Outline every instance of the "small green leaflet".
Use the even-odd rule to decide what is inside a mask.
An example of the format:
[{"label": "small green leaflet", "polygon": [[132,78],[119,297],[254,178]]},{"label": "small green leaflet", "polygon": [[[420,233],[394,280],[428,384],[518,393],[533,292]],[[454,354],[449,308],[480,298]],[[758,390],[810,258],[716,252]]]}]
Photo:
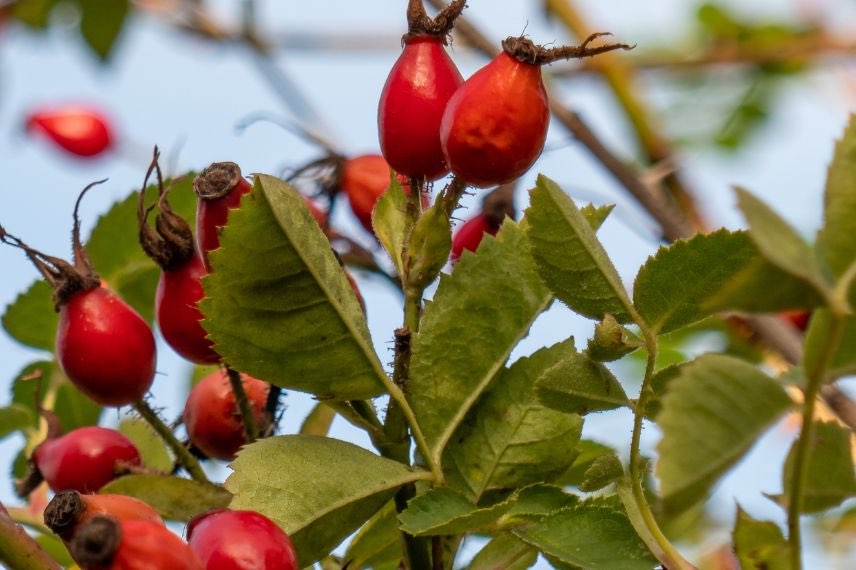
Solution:
[{"label": "small green leaflet", "polygon": [[[818,251],[835,277],[841,277],[856,260],[856,228],[853,223],[856,218],[856,116],[851,115],[843,136],[837,143],[834,156],[827,177],[824,200],[824,225],[818,237]],[[853,295],[853,289],[851,285],[851,299]]]},{"label": "small green leaflet", "polygon": [[623,513],[615,509],[588,502],[583,502],[546,517],[539,521],[514,530],[514,534],[523,541],[564,563],[590,570],[651,570],[656,562]]},{"label": "small green leaflet", "polygon": [[485,236],[476,254],[465,256],[459,261],[451,275],[443,275],[432,302],[426,303],[421,329],[413,340],[411,372],[409,388],[413,410],[435,457],[438,461],[451,437],[468,412],[504,365],[511,351],[526,334],[537,316],[546,309],[552,298],[537,273],[529,253],[529,245],[523,230],[507,218],[497,237]]},{"label": "small green leaflet", "polygon": [[477,502],[486,491],[519,487],[544,480],[549,481],[567,469],[574,460],[576,447],[582,428],[582,420],[579,416],[548,409],[537,401],[533,388],[535,377],[573,350],[573,338],[561,343],[537,351],[529,357],[521,358],[509,368],[502,371],[489,390],[470,412],[462,426],[452,439],[444,456],[444,465],[447,471],[448,483]]},{"label": "small green leaflet", "polygon": [[402,530],[415,536],[451,535],[468,533],[486,529],[511,508],[513,500],[498,503],[490,507],[478,508],[462,495],[446,487],[439,487],[416,497],[408,502],[408,507],[399,516]]},{"label": "small green leaflet", "polygon": [[241,207],[230,212],[229,224],[221,232],[221,247],[210,255],[213,271],[204,281],[206,296],[199,305],[206,317],[203,323],[219,354],[234,368],[279,386],[311,393],[322,399],[352,400],[374,397],[383,392],[386,375],[373,347],[366,323],[352,290],[322,231],[312,216],[303,197],[279,179],[266,175],[258,175],[252,192],[242,198]]},{"label": "small green leaflet", "polygon": [[174,462],[163,441],[144,420],[136,418],[126,418],[120,422],[118,430],[132,441],[139,451],[143,464],[146,468],[168,473],[172,471]]},{"label": "small green leaflet", "polygon": [[194,516],[210,509],[227,507],[232,495],[220,486],[172,476],[158,475],[128,475],[116,479],[105,486],[98,492],[128,495],[142,500],[154,507],[165,519],[181,521],[187,521]]},{"label": "small green leaflet", "polygon": [[472,560],[466,570],[526,570],[534,564],[537,558],[537,550],[510,534],[501,534],[494,537]]},{"label": "small green leaflet", "polygon": [[597,238],[591,224],[576,206],[573,201],[555,182],[541,175],[531,193],[531,206],[526,210],[527,230],[532,246],[532,253],[536,261],[541,276],[558,298],[576,312],[584,316],[600,320],[607,314],[611,314],[621,323],[631,322],[633,309],[617,271]]},{"label": "small green leaflet", "polygon": [[130,13],[130,5],[129,0],[75,0],[79,5],[81,13],[80,26],[81,34],[87,44],[101,60],[105,61],[109,58],[115,43],[121,32]]},{"label": "small green leaflet", "polygon": [[594,441],[586,439],[581,439],[575,449],[576,457],[570,467],[560,477],[556,479],[555,483],[559,485],[568,485],[580,487],[585,477],[585,474],[592,464],[599,458],[605,455],[614,455],[615,451],[610,447]]},{"label": "small green leaflet", "polygon": [[33,428],[37,427],[39,416],[36,409],[36,394],[40,381],[43,387],[41,394],[43,405],[47,395],[46,386],[57,386],[52,411],[59,420],[62,430],[67,432],[80,427],[98,424],[103,408],[84,395],[70,382],[56,363],[52,361],[39,361],[26,366],[18,375],[14,381],[12,388],[13,401],[32,410]]},{"label": "small green leaflet", "polygon": [[30,428],[35,420],[35,416],[32,409],[18,403],[13,403],[0,409],[0,440],[17,431]]},{"label": "small green leaflet", "polygon": [[[847,499],[856,496],[856,476],[851,449],[851,431],[833,422],[816,422],[808,459],[808,474],[803,493],[802,513],[818,513],[837,506]],[[793,475],[793,465],[797,441],[788,454],[783,471],[783,488],[786,494],[781,499],[786,505]]]},{"label": "small green leaflet", "polygon": [[737,514],[733,536],[734,549],[743,570],[791,570],[788,544],[778,526],[771,522],[755,520],[738,506]]},{"label": "small green leaflet", "polygon": [[404,276],[404,269],[401,255],[408,236],[405,235],[407,220],[406,212],[407,198],[396,176],[391,173],[389,188],[378,200],[372,213],[372,223],[376,236],[395,265],[396,271],[399,276]]},{"label": "small green leaflet", "polygon": [[19,294],[17,298],[6,308],[2,318],[2,324],[7,333],[16,340],[24,345],[53,352],[55,345],[55,340],[59,317],[58,313],[54,309],[51,286],[45,281],[41,279],[32,284],[25,292]]},{"label": "small green leaflet", "polygon": [[662,408],[656,418],[664,434],[658,446],[659,458],[656,471],[660,479],[664,503],[667,512],[678,513],[704,499],[720,477],[741,458],[762,434],[792,406],[792,402],[780,384],[741,359],[709,353],[681,367],[679,375],[670,382],[668,393],[662,398]]},{"label": "small green leaflet", "polygon": [[564,412],[583,415],[592,412],[609,410],[628,405],[629,401],[620,383],[604,365],[589,358],[586,354],[568,351],[563,358],[542,372],[536,379],[536,388],[539,401],[547,407]]},{"label": "small green leaflet", "polygon": [[293,435],[267,438],[243,448],[231,465],[234,471],[224,485],[234,496],[230,508],[256,510],[274,520],[291,538],[299,555],[301,567],[308,566],[326,555],[387,503],[401,485],[431,477],[427,472],[413,471],[404,465],[378,456],[353,444],[325,437]]},{"label": "small green leaflet", "polygon": [[390,501],[364,524],[351,541],[343,559],[348,566],[349,570],[359,570],[391,564],[396,567],[402,555],[401,540],[397,515],[394,502]]}]

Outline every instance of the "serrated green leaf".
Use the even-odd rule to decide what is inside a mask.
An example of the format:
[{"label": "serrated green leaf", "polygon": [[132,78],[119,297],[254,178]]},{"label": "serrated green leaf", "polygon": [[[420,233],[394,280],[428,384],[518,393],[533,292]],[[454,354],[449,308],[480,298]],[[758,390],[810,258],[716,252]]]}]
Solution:
[{"label": "serrated green leaf", "polygon": [[852,114],[843,135],[836,145],[834,157],[830,165],[826,182],[824,201],[824,225],[818,237],[818,250],[829,268],[836,277],[841,277],[856,260],[856,235],[853,221],[856,217],[856,119]]},{"label": "serrated green leaf", "polygon": [[81,12],[80,29],[82,36],[88,45],[101,60],[107,60],[115,43],[123,28],[130,11],[130,0],[76,0],[80,7]]},{"label": "serrated green leaf", "polygon": [[556,484],[570,486],[580,486],[584,479],[585,473],[598,457],[609,454],[615,454],[615,451],[609,446],[587,439],[580,440],[575,449],[576,457],[570,467],[559,477],[555,481]]},{"label": "serrated green leaf", "polygon": [[540,279],[529,254],[529,247],[523,229],[507,218],[497,238],[485,235],[477,252],[460,259],[452,275],[443,275],[433,300],[426,304],[420,332],[413,338],[411,373],[409,388],[413,409],[435,458],[439,460],[447,443],[468,412],[504,364],[511,351],[526,334],[537,316],[547,308],[552,297]]},{"label": "serrated green leaf", "polygon": [[314,406],[301,425],[300,433],[304,435],[325,436],[327,435],[337,412],[322,402],[319,402]]},{"label": "serrated green leaf", "polygon": [[619,276],[603,247],[597,239],[593,228],[573,202],[553,181],[541,175],[531,194],[531,205],[526,211],[527,229],[533,252],[541,276],[558,298],[576,312],[587,317],[600,320],[607,314],[611,314],[621,323],[631,322],[632,306]]},{"label": "serrated green leaf", "polygon": [[380,457],[352,444],[330,438],[298,435],[267,438],[243,448],[231,465],[234,471],[226,480],[225,487],[233,493],[232,508],[256,510],[274,520],[291,537],[303,567],[321,559],[389,501],[399,486],[428,477],[426,472],[412,471],[405,465]]},{"label": "serrated green leaf", "polygon": [[535,484],[518,490],[512,497],[513,501],[512,507],[499,519],[498,525],[502,527],[511,527],[526,521],[536,520],[564,509],[576,505],[579,501],[579,497],[567,492],[561,487],[555,485]]},{"label": "serrated green leaf", "polygon": [[733,541],[735,552],[743,570],[792,570],[789,555],[789,547],[779,527],[771,522],[753,520],[739,505],[733,533]]},{"label": "serrated green leaf", "polygon": [[375,568],[379,566],[390,565],[397,566],[402,554],[400,542],[401,538],[395,504],[391,501],[376,513],[355,535],[349,545],[343,560],[348,566],[349,570],[361,570],[365,568]]},{"label": "serrated green leaf", "polygon": [[749,363],[735,358],[713,354],[707,354],[680,368],[680,375],[671,381],[669,391],[662,400],[662,409],[656,418],[664,434],[658,446],[659,456],[657,467],[665,507],[668,512],[678,512],[705,498],[708,492],[722,475],[745,454],[761,434],[792,406],[792,401],[781,386]]},{"label": "serrated green leaf", "polygon": [[174,466],[174,462],[163,441],[146,422],[139,419],[126,418],[119,423],[118,430],[132,441],[139,451],[143,465],[147,468],[163,472],[170,472]]},{"label": "serrated green leaf", "polygon": [[20,294],[6,309],[2,318],[2,324],[7,333],[17,341],[27,346],[50,351],[54,350],[56,333],[59,317],[58,313],[54,310],[51,287],[46,281],[40,280],[35,282],[24,292]]},{"label": "serrated green leaf", "polygon": [[564,563],[592,570],[651,570],[656,562],[623,513],[610,508],[584,502],[548,516],[537,522],[514,530],[514,534],[523,541]]},{"label": "serrated green leaf", "polygon": [[172,476],[158,475],[127,475],[116,479],[104,486],[98,493],[113,493],[131,496],[142,500],[154,507],[166,520],[187,521],[194,516],[212,508],[225,508],[231,499],[231,494],[220,486]]},{"label": "serrated green leaf", "polygon": [[580,212],[592,228],[593,230],[597,231],[607,218],[614,208],[614,205],[608,205],[596,206],[592,204],[588,204],[580,208]]},{"label": "serrated green leaf", "polygon": [[550,480],[568,468],[575,456],[574,450],[582,429],[582,419],[578,416],[547,409],[538,402],[532,388],[539,374],[573,349],[573,338],[550,347],[541,349],[529,357],[522,358],[509,368],[501,372],[497,380],[472,410],[459,430],[452,439],[444,457],[444,464],[448,472],[449,483],[477,502],[487,490],[522,487],[531,483]]},{"label": "serrated green leaf", "polygon": [[[833,319],[832,314],[827,310],[819,309],[814,311],[804,340],[805,348],[804,364],[805,372],[809,376],[813,375],[823,357],[830,341],[829,334],[831,330]],[[842,337],[838,347],[827,364],[826,381],[830,382],[847,375],[856,374],[856,317],[851,316],[846,318]]]},{"label": "serrated green leaf", "polygon": [[764,258],[777,267],[809,284],[821,295],[826,295],[828,287],[816,258],[810,247],[794,229],[774,211],[760,200],[744,189],[736,188],[738,199],[738,205],[750,227],[750,236]]},{"label": "serrated green leaf", "polygon": [[446,487],[438,487],[418,496],[408,502],[408,507],[398,517],[403,531],[416,536],[456,535],[481,530],[491,525],[511,507],[513,499],[495,504],[489,507],[479,508],[462,495]]},{"label": "serrated green leaf", "polygon": [[630,404],[621,385],[611,372],[602,364],[591,359],[587,355],[568,350],[562,359],[542,372],[535,381],[536,390],[539,401],[547,407],[567,413],[582,414],[613,409]]},{"label": "serrated green leaf", "polygon": [[33,410],[21,404],[14,403],[0,409],[0,440],[17,431],[31,428],[33,423],[37,420]]},{"label": "serrated green leaf", "polygon": [[537,550],[510,534],[502,534],[495,537],[477,553],[467,568],[469,570],[524,570],[530,568],[537,560]]},{"label": "serrated green leaf", "polygon": [[705,302],[712,298],[757,256],[757,250],[746,232],[732,232],[723,229],[713,233],[697,235],[687,240],[680,240],[667,247],[663,247],[643,265],[636,278],[633,294],[636,307],[649,326],[658,334],[672,331],[701,320],[712,313],[705,310]]},{"label": "serrated green leaf", "polygon": [[624,470],[620,461],[617,456],[610,454],[606,454],[597,458],[585,472],[583,481],[580,486],[581,490],[587,492],[593,492],[603,488],[613,483],[620,478],[624,476]]},{"label": "serrated green leaf", "polygon": [[207,296],[199,305],[206,317],[203,323],[219,354],[234,368],[279,386],[311,393],[322,399],[364,399],[376,396],[383,392],[386,374],[374,350],[366,323],[357,300],[321,229],[309,211],[304,198],[284,182],[267,175],[257,175],[253,191],[242,198],[241,207],[230,213],[229,223],[221,232],[220,248],[211,252],[212,273],[202,280]]},{"label": "serrated green leaf", "polygon": [[[802,513],[817,513],[837,506],[846,499],[856,496],[856,477],[851,448],[851,431],[833,422],[815,422],[815,429],[809,448],[807,475],[803,491]],[[783,470],[783,489],[787,491],[791,488],[797,442],[794,443],[788,455]],[[783,496],[783,503],[787,504],[788,495]]]},{"label": "serrated green leaf", "polygon": [[404,276],[403,262],[401,255],[408,236],[406,235],[407,219],[406,211],[407,205],[407,197],[396,176],[391,173],[389,188],[378,200],[372,213],[372,225],[376,236],[395,265],[396,271],[399,276]]}]

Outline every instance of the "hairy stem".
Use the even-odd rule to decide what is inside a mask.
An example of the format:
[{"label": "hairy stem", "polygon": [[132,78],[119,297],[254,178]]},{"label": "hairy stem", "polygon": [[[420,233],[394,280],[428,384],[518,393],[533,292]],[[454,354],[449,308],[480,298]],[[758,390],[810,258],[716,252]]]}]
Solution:
[{"label": "hairy stem", "polygon": [[208,480],[198,461],[182,443],[178,440],[170,429],[160,418],[155,410],[151,408],[147,402],[141,399],[133,404],[134,409],[155,431],[174,454],[178,463],[188,472],[193,479],[199,482],[207,483]]},{"label": "hairy stem", "polygon": [[845,326],[845,316],[834,312],[828,335],[828,340],[818,361],[817,366],[810,370],[804,397],[801,431],[796,446],[790,487],[788,491],[788,509],[787,522],[789,534],[788,538],[792,570],[802,569],[800,515],[802,510],[804,489],[808,475],[809,457],[815,430],[814,417],[817,398],[824,381],[828,369],[833,357],[841,343]]},{"label": "hairy stem", "polygon": [[227,366],[226,370],[242,422],[245,438],[248,444],[255,442],[259,434],[254,415],[239,372]]}]

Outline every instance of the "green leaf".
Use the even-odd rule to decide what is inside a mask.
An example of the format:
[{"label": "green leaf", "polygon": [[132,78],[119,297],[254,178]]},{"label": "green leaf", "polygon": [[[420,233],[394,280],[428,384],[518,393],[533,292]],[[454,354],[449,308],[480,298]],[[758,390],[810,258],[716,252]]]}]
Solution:
[{"label": "green leaf", "polygon": [[617,456],[610,454],[606,454],[597,458],[585,472],[584,479],[580,486],[581,490],[587,492],[593,492],[603,488],[613,483],[620,478],[624,476],[624,470],[620,461]]},{"label": "green leaf", "polygon": [[752,518],[738,506],[737,514],[733,536],[734,549],[743,570],[791,570],[788,545],[778,526],[771,522],[759,521]]},{"label": "green leaf", "polygon": [[13,403],[0,409],[0,440],[17,431],[31,428],[36,419],[33,410],[21,404]]},{"label": "green leaf", "polygon": [[462,495],[446,487],[438,487],[418,496],[408,502],[408,507],[398,517],[403,531],[416,536],[457,535],[484,529],[492,524],[510,508],[513,500],[498,503],[487,508],[479,508]]},{"label": "green leaf", "polygon": [[466,570],[524,570],[530,568],[537,560],[537,550],[510,534],[502,534],[493,538],[472,560]]},{"label": "green leaf", "polygon": [[415,287],[425,287],[433,281],[448,261],[452,243],[451,228],[443,204],[437,203],[422,214],[414,227],[408,240],[408,276],[406,281]]},{"label": "green leaf", "polygon": [[[837,506],[847,499],[856,496],[856,477],[851,449],[851,431],[833,422],[815,422],[815,430],[809,447],[808,464],[808,473],[803,492],[802,513],[818,513]],[[791,488],[797,442],[794,442],[786,460],[783,472],[783,489],[787,490]],[[790,496],[786,494],[783,498],[785,504]]]},{"label": "green leaf", "polygon": [[501,527],[509,527],[533,520],[539,520],[545,516],[575,505],[580,501],[578,496],[568,493],[561,486],[542,484],[534,484],[516,491],[512,497],[513,503],[511,507],[501,518],[498,524]]},{"label": "green leaf", "polygon": [[350,570],[359,570],[392,564],[396,567],[402,556],[398,520],[394,502],[390,501],[381,509],[359,530],[351,541],[343,559]]},{"label": "green leaf", "polygon": [[818,249],[823,259],[836,277],[841,277],[856,260],[856,235],[853,221],[856,217],[856,119],[852,114],[843,135],[836,145],[835,153],[827,175],[824,202],[824,225],[818,237]]},{"label": "green leaf", "polygon": [[329,438],[299,435],[267,438],[243,448],[231,466],[234,471],[225,482],[226,488],[233,493],[232,508],[257,510],[274,520],[291,537],[303,568],[316,561],[328,553],[389,501],[399,486],[428,477],[425,472],[412,471],[405,465],[380,457],[352,444]]},{"label": "green leaf", "polygon": [[76,0],[80,6],[81,12],[80,31],[87,44],[101,60],[107,60],[130,12],[130,5],[129,0]]},{"label": "green leaf", "polygon": [[[824,355],[829,342],[829,335],[832,325],[832,315],[828,310],[819,309],[814,311],[805,338],[805,347],[804,368],[807,375],[813,375]],[[839,345],[828,364],[825,381],[830,382],[841,377],[856,374],[856,317],[851,316],[845,319],[844,331]]]},{"label": "green leaf", "polygon": [[567,413],[582,414],[613,409],[630,404],[620,383],[604,365],[591,359],[584,354],[571,351],[567,351],[562,359],[552,366],[546,369],[536,378],[535,385],[539,401],[547,407]]},{"label": "green leaf", "polygon": [[154,475],[127,475],[116,479],[104,486],[99,492],[103,494],[110,493],[128,495],[145,501],[157,510],[165,519],[181,521],[187,521],[194,516],[212,508],[223,508],[229,505],[231,494],[220,486],[172,476]]},{"label": "green leaf", "polygon": [[583,482],[586,472],[595,461],[600,457],[606,455],[614,455],[615,451],[609,446],[591,440],[581,439],[575,448],[576,456],[568,470],[555,480],[556,484],[560,485],[575,486],[579,487]]},{"label": "green leaf", "polygon": [[406,211],[407,203],[407,197],[396,176],[391,173],[390,184],[387,190],[378,200],[372,214],[372,225],[376,236],[395,265],[397,274],[401,276],[405,275],[401,255],[408,236],[406,235],[407,219]]},{"label": "green leaf", "polygon": [[614,208],[614,205],[610,205],[594,206],[593,204],[589,204],[580,208],[580,212],[592,228],[597,231],[607,218]]},{"label": "green leaf", "polygon": [[46,28],[48,24],[50,13],[59,0],[19,0],[12,4],[12,13],[17,20],[31,27],[38,28]]},{"label": "green leaf", "polygon": [[126,418],[120,422],[118,430],[132,441],[139,451],[144,466],[150,469],[169,473],[173,468],[174,462],[163,441],[145,421],[138,419]]},{"label": "green leaf", "polygon": [[306,435],[323,436],[327,435],[337,412],[322,402],[318,402],[313,408],[302,423],[300,430],[300,434]]},{"label": "green leaf", "polygon": [[538,522],[514,530],[514,534],[523,541],[564,563],[592,570],[651,570],[656,561],[636,533],[625,515],[615,509],[584,502],[548,516]]},{"label": "green leaf", "polygon": [[711,314],[703,305],[727,284],[757,256],[757,250],[746,232],[730,232],[724,229],[708,234],[699,234],[687,240],[680,240],[667,247],[662,247],[643,266],[637,276],[634,287],[634,303],[647,324],[659,334],[672,331],[701,320]]},{"label": "green leaf", "polygon": [[533,391],[534,379],[573,348],[573,338],[548,348],[542,348],[531,356],[522,358],[501,373],[490,389],[475,406],[451,441],[444,457],[444,465],[448,472],[449,483],[477,502],[487,490],[520,487],[532,483],[551,480],[569,467],[575,456],[574,450],[582,429],[582,418],[548,409],[538,402]]},{"label": "green leaf", "polygon": [[605,315],[602,321],[596,324],[594,334],[588,341],[585,353],[589,358],[601,362],[608,362],[617,360],[643,346],[645,342],[636,334],[618,323],[612,315]]},{"label": "green leaf", "polygon": [[242,198],[241,207],[230,213],[229,223],[221,233],[221,247],[211,253],[212,272],[203,281],[207,297],[199,305],[206,317],[203,323],[219,354],[234,368],[279,386],[311,393],[322,399],[365,399],[382,394],[385,372],[374,350],[366,323],[357,300],[325,236],[310,212],[303,197],[284,182],[267,175],[257,175],[253,191]]},{"label": "green leaf", "polygon": [[820,295],[825,295],[828,288],[816,258],[811,249],[797,232],[773,210],[746,190],[736,187],[739,206],[750,227],[750,236],[758,248],[762,256],[777,267],[811,285]]},{"label": "green leaf", "polygon": [[67,568],[73,566],[74,562],[67,548],[58,536],[51,534],[46,534],[36,533],[35,538],[36,542],[55,560]]},{"label": "green leaf", "polygon": [[672,381],[668,392],[662,400],[662,409],[656,418],[664,434],[658,446],[659,458],[657,465],[665,507],[668,512],[679,512],[703,499],[722,474],[741,458],[761,434],[792,406],[792,401],[780,385],[747,362],[727,356],[707,354],[680,368],[680,375]]},{"label": "green leaf", "polygon": [[538,179],[536,188],[531,191],[531,205],[526,211],[529,238],[532,244],[532,251],[542,277],[559,299],[579,314],[600,320],[607,314],[611,314],[621,323],[631,322],[632,306],[617,271],[595,235],[595,231],[571,199],[551,180],[541,175]]},{"label": "green leaf", "polygon": [[59,317],[58,313],[54,309],[51,286],[45,281],[40,280],[35,282],[24,292],[20,294],[6,309],[2,318],[2,324],[7,333],[19,342],[27,346],[50,351],[54,351],[56,333]]},{"label": "green leaf", "polygon": [[49,386],[56,386],[52,407],[54,415],[59,419],[62,430],[66,432],[82,427],[98,424],[103,408],[92,401],[73,386],[55,362],[49,361],[38,361],[30,364],[19,373],[13,385],[13,401],[31,409],[33,416],[33,428],[37,428],[39,415],[36,408],[36,395],[40,381],[42,386],[41,395],[41,404],[45,405]]},{"label": "green leaf", "polygon": [[443,275],[432,302],[426,304],[420,332],[413,339],[411,372],[409,388],[413,409],[435,458],[439,459],[447,443],[468,412],[498,373],[512,350],[526,334],[537,316],[547,308],[552,297],[540,279],[529,254],[529,245],[522,228],[507,218],[497,237],[485,236],[476,254],[466,256],[459,261],[452,275]]}]

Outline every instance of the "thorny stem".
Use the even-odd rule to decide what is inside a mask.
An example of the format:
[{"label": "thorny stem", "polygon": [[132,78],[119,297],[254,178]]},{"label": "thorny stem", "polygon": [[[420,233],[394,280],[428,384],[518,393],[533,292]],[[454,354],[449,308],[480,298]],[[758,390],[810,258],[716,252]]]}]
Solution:
[{"label": "thorny stem", "polygon": [[256,441],[259,433],[248,397],[244,388],[240,373],[227,365],[226,370],[242,422],[245,438],[248,444]]},{"label": "thorny stem", "polygon": [[174,454],[178,463],[190,474],[193,479],[206,484],[208,480],[198,461],[182,443],[178,440],[170,429],[161,419],[156,412],[145,400],[141,399],[133,404],[133,408],[155,431]]},{"label": "thorny stem", "polygon": [[803,505],[803,494],[808,474],[809,463],[808,459],[815,431],[814,414],[818,395],[833,357],[841,344],[845,327],[845,316],[833,311],[828,336],[817,365],[810,371],[804,396],[801,431],[796,445],[790,489],[788,489],[788,511],[787,522],[789,534],[788,538],[792,570],[802,569],[800,516]]}]

